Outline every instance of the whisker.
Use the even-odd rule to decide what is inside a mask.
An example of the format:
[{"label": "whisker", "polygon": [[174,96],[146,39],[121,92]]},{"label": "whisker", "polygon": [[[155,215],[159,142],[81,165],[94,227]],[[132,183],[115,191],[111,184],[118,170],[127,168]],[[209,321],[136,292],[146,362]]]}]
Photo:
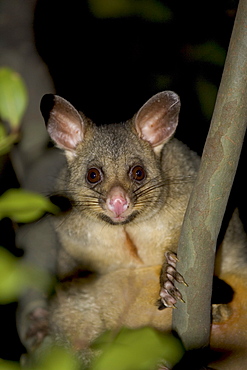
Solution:
[{"label": "whisker", "polygon": [[155,184],[153,185],[140,191],[139,188],[134,192],[137,197],[143,196],[155,190],[156,189],[163,187],[166,184],[163,182],[159,182],[161,183]]}]

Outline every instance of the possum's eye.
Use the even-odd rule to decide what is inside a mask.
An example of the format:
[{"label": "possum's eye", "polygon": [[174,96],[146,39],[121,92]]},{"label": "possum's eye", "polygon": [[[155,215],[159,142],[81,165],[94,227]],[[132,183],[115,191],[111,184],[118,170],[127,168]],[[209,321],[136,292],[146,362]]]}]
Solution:
[{"label": "possum's eye", "polygon": [[131,179],[133,179],[135,181],[140,182],[145,179],[146,175],[146,173],[144,169],[142,168],[144,167],[138,166],[134,166],[130,171],[130,175]]},{"label": "possum's eye", "polygon": [[95,168],[90,168],[87,173],[87,178],[86,176],[87,181],[91,184],[96,184],[100,182],[101,181],[102,181],[103,176],[101,171],[99,169]]}]

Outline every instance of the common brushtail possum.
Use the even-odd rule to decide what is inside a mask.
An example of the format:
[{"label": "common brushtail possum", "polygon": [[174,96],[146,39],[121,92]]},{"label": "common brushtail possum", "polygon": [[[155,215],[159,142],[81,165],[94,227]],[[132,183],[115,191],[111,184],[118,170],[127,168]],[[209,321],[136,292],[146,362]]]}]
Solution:
[{"label": "common brushtail possum", "polygon": [[32,350],[48,335],[56,341],[70,346],[82,353],[88,354],[87,350],[94,339],[105,330],[127,326],[133,328],[144,326],[151,326],[161,330],[171,330],[171,309],[177,300],[182,298],[179,292],[174,286],[174,279],[183,283],[183,278],[176,272],[174,261],[181,227],[188,200],[199,165],[199,158],[183,144],[173,137],[178,122],[180,103],[178,95],[170,91],[164,91],[154,96],[128,121],[123,123],[97,126],[89,119],[79,112],[66,100],[56,95],[45,95],[40,105],[51,138],[66,155],[67,162],[58,177],[54,190],[59,195],[69,200],[71,207],[69,211],[42,221],[37,227],[41,232],[47,228],[55,232],[49,242],[49,252],[44,245],[43,253],[48,252],[41,265],[48,259],[49,270],[55,273],[59,280],[55,296],[47,301],[35,291],[31,303],[30,297],[23,300],[28,308],[21,311],[20,318],[27,322],[20,330],[21,338],[28,349]]}]

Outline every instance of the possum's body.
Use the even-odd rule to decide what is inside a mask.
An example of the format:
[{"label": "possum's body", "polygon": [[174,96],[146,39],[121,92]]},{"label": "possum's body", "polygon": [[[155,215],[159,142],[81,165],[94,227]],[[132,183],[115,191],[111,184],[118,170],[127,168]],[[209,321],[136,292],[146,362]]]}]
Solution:
[{"label": "possum's body", "polygon": [[[98,335],[106,330],[117,330],[124,326],[135,328],[150,326],[162,331],[169,332],[171,328],[172,318],[172,309],[167,309],[159,311],[154,303],[159,293],[159,277],[161,265],[148,267],[113,271],[97,279],[93,279],[89,284],[80,279],[62,284],[58,289],[56,298],[52,301],[51,310],[51,328],[55,340],[67,346],[71,345],[77,349],[86,348]],[[212,330],[210,342],[211,349],[215,352],[212,356],[213,361],[208,365],[218,370],[245,370],[247,365],[247,267],[247,239],[236,211],[235,211],[224,240],[218,253],[216,271],[217,276],[229,285],[234,291],[232,302],[213,305]],[[82,358],[84,351],[79,351]]]},{"label": "possum's body", "polygon": [[[42,267],[56,274],[60,281],[52,298],[45,299],[36,292],[26,295],[20,315],[19,331],[24,344],[31,352],[41,343],[44,337],[49,335],[52,340],[73,347],[84,360],[90,355],[89,345],[105,330],[117,330],[123,326],[134,328],[150,326],[162,331],[171,331],[171,309],[181,293],[173,289],[173,278],[165,271],[169,268],[178,282],[181,278],[165,256],[165,252],[176,252],[182,222],[199,165],[199,158],[183,144],[172,137],[177,124],[180,104],[178,96],[172,92],[163,92],[150,99],[131,120],[123,124],[98,127],[76,110],[70,103],[57,96],[49,96],[44,99],[42,109],[49,133],[54,142],[65,151],[67,163],[60,175],[55,189],[58,194],[69,199],[72,206],[70,211],[54,218],[49,224],[45,219],[33,229],[33,233],[44,233],[45,245],[32,246],[32,237],[28,239],[27,257],[35,260],[35,253],[28,251],[38,248],[40,256],[37,262]],[[235,341],[245,341],[246,335],[245,330],[239,330],[246,320],[238,297],[245,299],[244,289],[246,280],[244,272],[246,261],[243,255],[246,244],[236,213],[224,241],[217,275],[231,284],[237,290],[232,302],[214,309],[214,323],[212,329],[212,346],[223,349]],[[169,308],[158,310],[157,304],[159,298],[161,306]],[[234,322],[230,328],[224,322]],[[238,312],[243,315],[238,320]],[[50,229],[49,234],[44,231]]]},{"label": "possum's body", "polygon": [[212,363],[212,367],[219,370],[245,370],[247,367],[247,276],[247,237],[237,212],[235,211],[226,233],[225,237],[221,246],[218,251],[216,260],[215,273],[233,289],[233,300],[227,304],[221,304],[213,306],[213,320],[210,344],[213,349],[220,354],[219,359]]}]

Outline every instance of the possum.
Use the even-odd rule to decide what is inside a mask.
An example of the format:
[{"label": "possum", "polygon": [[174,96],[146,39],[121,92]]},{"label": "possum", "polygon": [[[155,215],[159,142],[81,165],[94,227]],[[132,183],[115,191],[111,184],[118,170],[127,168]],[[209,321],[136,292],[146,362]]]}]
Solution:
[{"label": "possum", "polygon": [[[19,330],[22,341],[29,351],[33,351],[47,337],[77,351],[85,363],[92,357],[90,345],[105,330],[117,330],[122,327],[137,328],[149,326],[162,331],[171,331],[171,314],[177,300],[182,298],[173,281],[184,283],[183,278],[177,271],[174,263],[181,227],[189,198],[199,166],[199,157],[174,136],[179,117],[180,100],[177,94],[171,91],[165,91],[155,95],[142,106],[133,118],[123,123],[103,125],[97,125],[60,96],[48,94],[42,98],[41,109],[51,140],[65,153],[66,161],[54,186],[54,193],[68,201],[69,209],[56,216],[48,216],[31,229],[31,234],[43,233],[45,239],[39,247],[42,267],[54,273],[58,280],[55,294],[49,298],[39,292],[27,293],[20,304]],[[230,317],[232,311],[228,304],[214,306],[212,343],[217,342],[217,331],[221,322]],[[235,241],[236,227],[231,226],[222,245],[228,245]],[[219,277],[229,271],[225,255]],[[231,223],[236,224],[236,216]],[[32,245],[32,236],[28,242]]]}]

